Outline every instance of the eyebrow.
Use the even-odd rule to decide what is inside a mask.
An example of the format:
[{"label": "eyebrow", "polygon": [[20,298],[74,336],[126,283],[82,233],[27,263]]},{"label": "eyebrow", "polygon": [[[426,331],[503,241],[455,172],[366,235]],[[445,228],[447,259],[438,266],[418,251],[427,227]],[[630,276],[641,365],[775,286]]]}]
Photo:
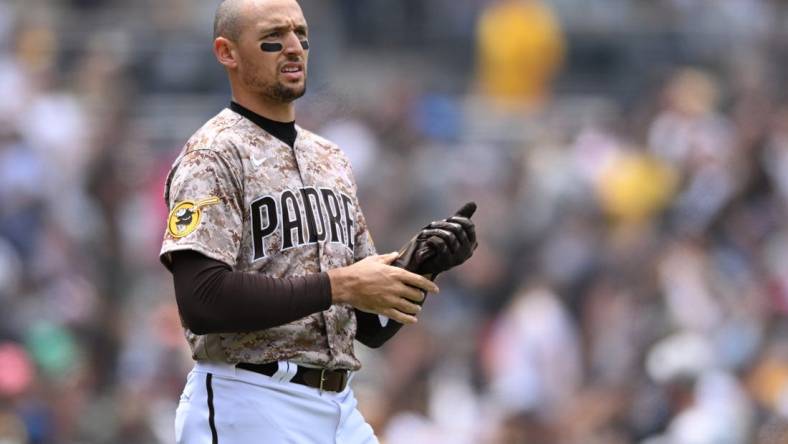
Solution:
[{"label": "eyebrow", "polygon": [[289,25],[276,25],[266,26],[260,29],[259,34],[264,35],[273,32],[289,31],[292,28],[295,32],[300,33],[307,34],[308,29],[307,25],[303,24],[299,24],[293,27]]}]

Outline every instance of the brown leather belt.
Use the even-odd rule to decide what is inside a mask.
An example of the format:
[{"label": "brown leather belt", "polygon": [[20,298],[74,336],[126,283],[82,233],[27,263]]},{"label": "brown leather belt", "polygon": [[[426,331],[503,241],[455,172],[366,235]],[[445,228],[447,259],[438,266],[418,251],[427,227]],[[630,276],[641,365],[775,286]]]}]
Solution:
[{"label": "brown leather belt", "polygon": [[[348,384],[348,370],[340,370],[318,369],[299,366],[294,376],[290,381],[291,382],[315,388],[323,391],[342,392]],[[278,362],[274,362],[263,364],[241,363],[236,364],[236,367],[242,369],[258,373],[269,376],[273,376],[278,370]]]}]

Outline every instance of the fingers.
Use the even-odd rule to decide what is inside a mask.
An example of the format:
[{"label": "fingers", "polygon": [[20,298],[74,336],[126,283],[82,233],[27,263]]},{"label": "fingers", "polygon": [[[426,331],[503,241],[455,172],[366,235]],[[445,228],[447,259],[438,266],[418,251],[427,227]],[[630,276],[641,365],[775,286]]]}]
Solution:
[{"label": "fingers", "polygon": [[420,290],[404,285],[398,289],[387,297],[387,307],[383,310],[381,314],[385,315],[403,324],[411,324],[417,322],[416,316],[421,312],[422,307],[413,301],[421,303],[425,298],[424,293]]},{"label": "fingers", "polygon": [[473,244],[476,244],[476,240],[475,225],[470,219],[458,216],[453,216],[449,218],[446,221],[456,223],[462,226],[462,227],[469,239]]},{"label": "fingers", "polygon": [[424,242],[429,246],[430,254],[424,254],[424,258],[428,259],[433,256],[438,255],[443,255],[448,251],[448,247],[444,241],[440,238],[436,236],[431,236]]},{"label": "fingers", "polygon": [[412,287],[408,285],[403,284],[401,288],[398,288],[395,292],[399,299],[405,300],[407,303],[414,302],[418,304],[422,304],[425,299],[425,293],[423,290]]},{"label": "fingers", "polygon": [[464,230],[474,232],[475,234],[475,225],[472,220],[463,217],[457,216],[453,216],[445,220],[451,222],[458,224],[462,226]]},{"label": "fingers", "polygon": [[[432,236],[436,236],[443,240],[448,247],[450,252],[453,254],[460,248],[460,242],[453,232],[444,226],[445,227],[431,228],[425,228],[420,232],[420,236],[427,238]],[[434,224],[445,224],[445,222],[433,222],[430,227]]]},{"label": "fingers", "polygon": [[415,316],[406,314],[392,308],[393,309],[388,309],[381,313],[385,316],[398,322],[405,325],[414,324],[417,322],[417,318]]},{"label": "fingers", "polygon": [[400,284],[387,293],[379,302],[377,307],[370,307],[371,311],[388,317],[404,324],[411,324],[417,322],[416,316],[421,312],[422,308],[417,302],[423,302],[425,297],[422,291],[408,286],[404,284]]},{"label": "fingers", "polygon": [[458,241],[460,246],[465,246],[469,249],[472,243],[468,237],[464,228],[461,224],[453,222],[447,221],[441,221],[433,223],[436,227],[447,230],[453,233]]},{"label": "fingers", "polygon": [[[416,289],[435,294],[439,292],[439,288],[435,283],[420,275],[409,272],[403,269],[392,267],[396,269],[396,276],[400,282]],[[415,299],[409,297],[409,299],[420,302],[420,299]]]},{"label": "fingers", "polygon": [[398,257],[399,253],[397,252],[393,252],[385,254],[377,255],[366,257],[365,260],[367,259],[386,264],[390,264]]},{"label": "fingers", "polygon": [[392,307],[405,314],[412,315],[416,315],[420,312],[422,308],[418,305],[406,299],[402,298],[397,298]]},{"label": "fingers", "polygon": [[475,202],[471,201],[463,205],[463,207],[457,211],[456,215],[461,216],[467,218],[469,218],[473,215],[477,208],[477,206]]}]

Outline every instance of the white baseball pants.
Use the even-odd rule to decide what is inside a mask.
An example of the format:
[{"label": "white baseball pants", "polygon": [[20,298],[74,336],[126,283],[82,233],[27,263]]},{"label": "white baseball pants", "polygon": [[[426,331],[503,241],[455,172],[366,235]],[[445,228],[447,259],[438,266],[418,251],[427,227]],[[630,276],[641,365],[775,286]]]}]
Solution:
[{"label": "white baseball pants", "polygon": [[189,374],[176,411],[175,432],[176,444],[329,444],[378,444],[378,439],[357,408],[357,402],[349,385],[341,393],[323,391],[287,381],[293,377],[285,372],[279,372],[270,377],[224,364],[198,362]]}]

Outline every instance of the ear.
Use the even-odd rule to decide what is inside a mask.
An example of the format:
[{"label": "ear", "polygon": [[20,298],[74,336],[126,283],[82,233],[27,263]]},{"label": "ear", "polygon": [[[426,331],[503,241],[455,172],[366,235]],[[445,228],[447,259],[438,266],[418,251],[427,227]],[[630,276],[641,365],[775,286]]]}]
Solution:
[{"label": "ear", "polygon": [[219,63],[230,69],[236,68],[238,64],[236,47],[234,43],[228,39],[220,36],[214,40],[213,49],[215,55]]}]

